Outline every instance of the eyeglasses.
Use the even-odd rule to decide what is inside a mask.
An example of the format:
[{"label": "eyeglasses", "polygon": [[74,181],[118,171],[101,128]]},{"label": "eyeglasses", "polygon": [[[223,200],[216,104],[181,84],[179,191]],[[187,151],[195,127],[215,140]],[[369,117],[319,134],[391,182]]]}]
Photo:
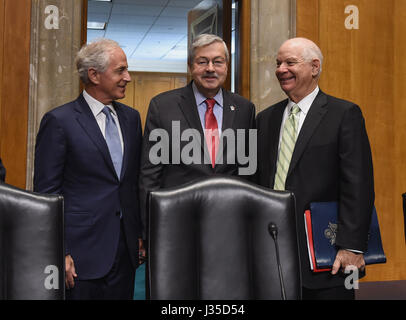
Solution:
[{"label": "eyeglasses", "polygon": [[200,58],[195,61],[195,64],[200,67],[205,67],[209,66],[210,61],[212,63],[214,67],[222,67],[226,64],[226,60],[222,58],[217,58],[213,60],[211,60],[204,58]]}]

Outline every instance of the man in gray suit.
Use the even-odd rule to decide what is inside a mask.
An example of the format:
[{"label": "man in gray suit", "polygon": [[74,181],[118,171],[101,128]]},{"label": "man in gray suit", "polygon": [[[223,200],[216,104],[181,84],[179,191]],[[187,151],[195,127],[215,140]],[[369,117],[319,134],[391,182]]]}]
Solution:
[{"label": "man in gray suit", "polygon": [[[249,100],[222,88],[227,76],[229,59],[229,55],[226,44],[220,37],[209,34],[203,34],[196,38],[189,51],[188,64],[193,80],[185,87],[162,93],[153,98],[150,103],[145,128],[141,161],[140,184],[140,197],[144,222],[146,218],[146,203],[148,191],[180,185],[200,178],[216,174],[239,175],[239,169],[247,164],[234,157],[230,162],[230,147],[227,154],[227,145],[232,145],[228,142],[217,144],[225,134],[236,133],[236,129],[244,129],[247,136],[249,129],[255,128],[255,107]],[[185,161],[185,155],[189,156],[189,152],[183,151],[190,150],[193,155],[193,161]],[[165,145],[160,154],[155,153],[158,143]],[[198,146],[192,150],[187,148],[192,143],[198,141]],[[185,133],[190,133],[191,142],[183,138]],[[223,161],[218,161],[223,154]],[[210,131],[214,135],[206,135]]]}]

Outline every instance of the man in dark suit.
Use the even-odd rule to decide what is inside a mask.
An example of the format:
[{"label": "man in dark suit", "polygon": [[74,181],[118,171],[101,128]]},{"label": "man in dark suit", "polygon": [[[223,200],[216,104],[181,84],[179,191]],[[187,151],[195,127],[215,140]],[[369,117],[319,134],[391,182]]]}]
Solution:
[{"label": "man in dark suit", "polygon": [[[141,164],[140,187],[140,196],[145,219],[146,200],[148,191],[180,185],[207,176],[218,174],[251,176],[255,172],[257,161],[250,161],[251,156],[242,161],[242,150],[241,145],[246,145],[248,149],[249,129],[255,128],[255,106],[249,101],[222,88],[227,76],[229,55],[226,45],[220,37],[209,34],[202,34],[195,39],[189,51],[188,65],[191,72],[193,81],[185,87],[162,93],[153,98],[150,103],[144,132]],[[237,142],[237,128],[246,135]],[[226,136],[231,139],[222,139]],[[252,147],[250,153],[256,148]],[[235,143],[236,148],[231,147]],[[160,143],[162,148],[157,147]]]},{"label": "man in dark suit", "polygon": [[85,90],[76,100],[54,109],[43,117],[37,137],[35,155],[34,189],[38,192],[60,194],[64,196],[66,263],[66,298],[71,299],[133,299],[135,271],[139,263],[139,252],[143,250],[141,241],[142,227],[139,210],[138,191],[138,181],[141,146],[141,126],[139,112],[114,100],[124,98],[127,83],[131,81],[125,54],[116,42],[106,39],[102,39],[82,47],[77,56],[76,61],[79,74],[85,86]]},{"label": "man in dark suit", "polygon": [[4,183],[5,179],[6,172],[5,168],[2,163],[1,158],[0,159],[0,181],[3,181]]},{"label": "man in dark suit", "polygon": [[[276,74],[282,88],[289,98],[270,107],[259,114],[257,118],[258,140],[258,163],[257,180],[260,185],[276,189],[292,191],[296,197],[297,223],[302,273],[303,299],[354,299],[354,290],[346,290],[342,270],[351,265],[363,270],[365,264],[362,253],[366,250],[370,219],[374,201],[374,190],[372,158],[364,121],[360,108],[353,103],[332,97],[322,92],[318,86],[323,57],[321,51],[311,40],[296,37],[285,42],[278,51]],[[326,201],[339,201],[339,221],[336,242],[338,249],[332,272],[311,273],[306,242],[303,214],[311,202],[323,202]]]}]

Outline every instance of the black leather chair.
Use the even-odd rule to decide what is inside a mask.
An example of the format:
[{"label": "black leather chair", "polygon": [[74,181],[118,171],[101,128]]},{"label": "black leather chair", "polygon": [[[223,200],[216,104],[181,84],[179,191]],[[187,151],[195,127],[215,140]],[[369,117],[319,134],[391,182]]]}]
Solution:
[{"label": "black leather chair", "polygon": [[44,195],[19,189],[6,184],[0,183],[0,299],[36,300],[41,299],[49,300],[58,299],[64,299],[64,257],[63,224],[63,197],[54,195]]},{"label": "black leather chair", "polygon": [[149,199],[149,256],[148,265],[149,299],[192,299],[196,300],[219,299],[235,300],[262,299],[281,299],[281,286],[279,277],[275,243],[267,229],[272,221],[278,228],[278,240],[281,266],[287,299],[301,299],[300,269],[295,219],[295,205],[294,194],[287,192],[279,192],[260,187],[237,178],[225,177],[211,177],[201,181],[175,188],[151,192]]}]

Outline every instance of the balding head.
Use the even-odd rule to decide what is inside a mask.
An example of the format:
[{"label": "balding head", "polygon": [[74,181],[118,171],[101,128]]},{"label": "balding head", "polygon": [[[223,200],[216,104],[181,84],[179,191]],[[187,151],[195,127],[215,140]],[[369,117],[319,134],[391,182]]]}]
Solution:
[{"label": "balding head", "polygon": [[310,62],[314,59],[316,59],[320,61],[320,68],[318,74],[318,78],[320,75],[322,70],[322,66],[323,60],[324,58],[320,49],[314,42],[306,38],[300,37],[296,37],[298,38],[293,38],[288,40],[283,43],[279,50],[284,46],[288,46],[296,48],[300,53],[301,51],[301,56],[305,61]]},{"label": "balding head", "polygon": [[291,100],[297,103],[298,102],[309,94],[316,88],[321,71],[321,67],[323,58],[321,51],[315,43],[308,39],[304,38],[293,38],[284,42],[278,51],[276,75],[280,83],[281,87]]}]

